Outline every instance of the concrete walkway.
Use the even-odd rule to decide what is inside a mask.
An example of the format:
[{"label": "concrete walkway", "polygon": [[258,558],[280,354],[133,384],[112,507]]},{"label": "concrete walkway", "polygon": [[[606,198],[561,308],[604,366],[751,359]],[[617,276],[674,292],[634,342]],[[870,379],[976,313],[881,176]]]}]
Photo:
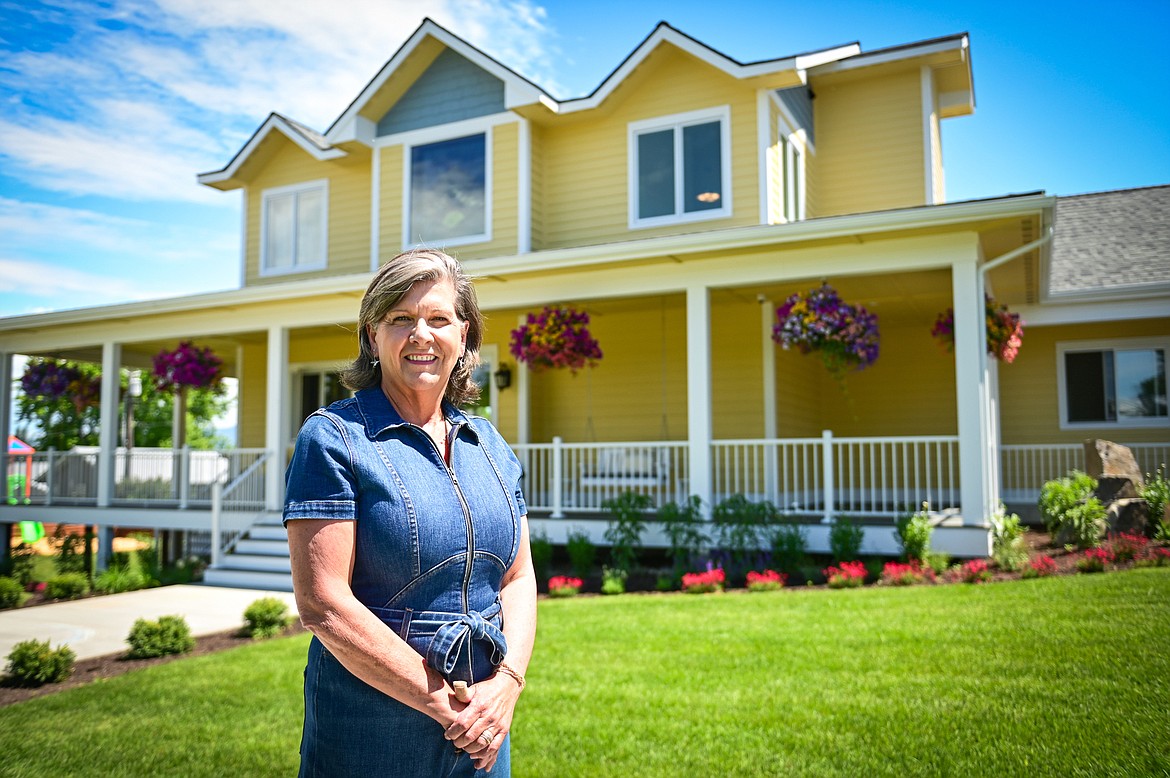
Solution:
[{"label": "concrete walkway", "polygon": [[291,612],[297,612],[293,593],[196,585],[173,585],[164,587],[55,603],[36,607],[0,610],[0,674],[13,645],[28,639],[49,640],[53,649],[66,642],[80,659],[125,652],[129,649],[126,639],[135,621],[140,618],[155,619],[163,615],[182,615],[196,637],[244,626],[243,611],[256,600],[270,595],[288,602]]}]

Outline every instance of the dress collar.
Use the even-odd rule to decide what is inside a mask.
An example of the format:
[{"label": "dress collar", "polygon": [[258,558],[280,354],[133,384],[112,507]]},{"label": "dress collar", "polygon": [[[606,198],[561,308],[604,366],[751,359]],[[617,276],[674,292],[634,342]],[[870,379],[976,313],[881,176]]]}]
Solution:
[{"label": "dress collar", "polygon": [[[409,425],[400,415],[378,385],[356,392],[355,398],[367,435],[372,441],[388,429]],[[442,404],[442,413],[457,431],[456,436],[465,428],[475,436],[475,431],[468,423],[469,419],[463,411],[444,400]]]}]

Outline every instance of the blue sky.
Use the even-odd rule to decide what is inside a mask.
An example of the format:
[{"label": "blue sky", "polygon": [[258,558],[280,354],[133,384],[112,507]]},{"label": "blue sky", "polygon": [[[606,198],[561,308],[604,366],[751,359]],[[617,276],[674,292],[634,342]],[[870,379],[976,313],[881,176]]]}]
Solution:
[{"label": "blue sky", "polygon": [[240,195],[197,186],[194,175],[223,167],[272,110],[324,131],[427,15],[563,99],[588,94],[662,19],[740,62],[768,59],[858,41],[865,51],[962,32],[970,33],[977,104],[975,115],[943,122],[948,200],[958,200],[1037,190],[1065,194],[1170,183],[1170,58],[1165,53],[1170,1],[1116,2],[819,2],[699,2],[451,0],[281,0],[49,0],[0,0],[0,317],[236,288],[239,283]]}]

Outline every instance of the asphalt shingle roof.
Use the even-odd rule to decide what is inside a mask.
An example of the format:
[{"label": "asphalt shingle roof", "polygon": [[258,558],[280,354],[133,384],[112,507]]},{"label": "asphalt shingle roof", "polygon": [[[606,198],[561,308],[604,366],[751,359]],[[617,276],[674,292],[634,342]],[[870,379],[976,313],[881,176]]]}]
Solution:
[{"label": "asphalt shingle roof", "polygon": [[1136,286],[1170,285],[1170,185],[1087,194],[1057,198],[1055,223],[1049,278],[1049,293],[1054,296],[1090,294],[1096,292],[1120,292]]}]

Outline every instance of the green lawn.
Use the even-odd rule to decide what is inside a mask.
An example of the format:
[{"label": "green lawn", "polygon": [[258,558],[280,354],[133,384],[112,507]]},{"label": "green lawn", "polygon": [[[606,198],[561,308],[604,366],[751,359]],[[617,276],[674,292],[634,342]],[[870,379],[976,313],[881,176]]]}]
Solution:
[{"label": "green lawn", "polygon": [[[514,732],[514,776],[523,776],[992,775],[1170,775],[1170,568],[983,585],[709,595],[629,596],[542,601],[537,649]],[[295,775],[301,711],[300,690],[304,635],[183,661],[0,709],[0,776]]]}]

